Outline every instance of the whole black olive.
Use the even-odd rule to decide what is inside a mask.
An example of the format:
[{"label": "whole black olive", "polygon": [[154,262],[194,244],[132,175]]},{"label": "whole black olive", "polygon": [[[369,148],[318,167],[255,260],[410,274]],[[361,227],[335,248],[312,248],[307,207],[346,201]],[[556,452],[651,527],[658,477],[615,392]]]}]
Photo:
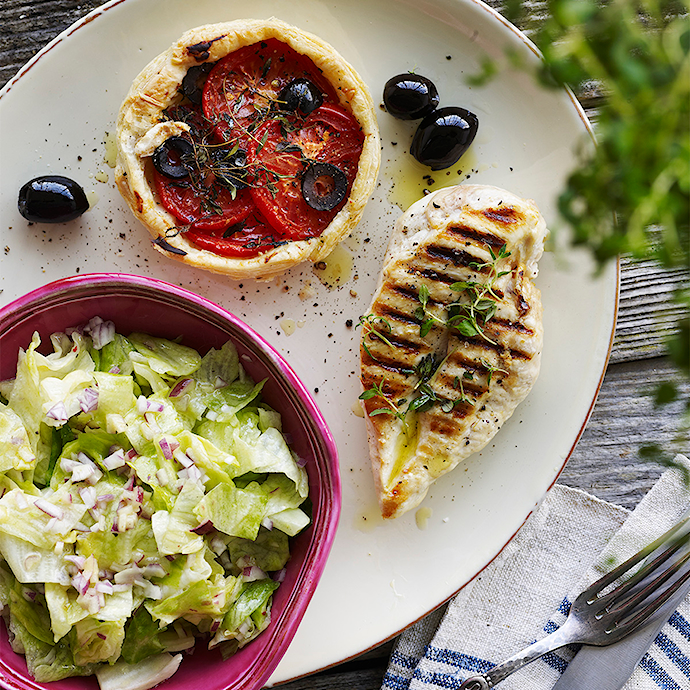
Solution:
[{"label": "whole black olive", "polygon": [[466,152],[477,134],[479,124],[477,116],[471,112],[459,107],[444,107],[433,112],[425,117],[420,124],[413,138],[410,150],[411,154],[422,164],[428,166],[433,170],[440,170],[451,166]]},{"label": "whole black olive", "polygon": [[301,188],[303,197],[308,205],[318,211],[328,211],[336,207],[345,197],[347,192],[348,182],[345,173],[332,164],[320,162],[313,162],[303,174]]},{"label": "whole black olive", "polygon": [[323,97],[316,85],[306,78],[297,78],[285,85],[279,94],[278,99],[278,105],[281,110],[292,112],[298,112],[305,116],[309,114],[323,104]]},{"label": "whole black olive", "polygon": [[152,158],[154,166],[159,173],[173,179],[181,179],[189,176],[189,166],[185,164],[185,158],[188,162],[194,155],[194,145],[188,140],[179,136],[171,136],[162,143],[154,152]]},{"label": "whole black olive", "polygon": [[218,181],[222,184],[239,190],[247,186],[246,180],[248,172],[246,151],[239,149],[231,153],[226,149],[218,148],[213,150],[212,155],[212,161],[213,170]]},{"label": "whole black olive", "polygon": [[18,209],[22,216],[31,222],[44,223],[61,223],[75,219],[90,207],[84,191],[78,183],[67,177],[49,175],[35,178],[23,185],[19,192],[18,203]]},{"label": "whole black olive", "polygon": [[388,112],[398,119],[409,120],[421,119],[433,111],[439,105],[439,97],[436,87],[432,81],[425,77],[410,73],[398,75],[388,80],[384,87],[383,96],[384,104]]},{"label": "whole black olive", "polygon": [[201,65],[190,67],[183,79],[181,86],[182,92],[192,103],[201,104],[203,89],[208,75],[213,65],[209,63],[205,63]]}]

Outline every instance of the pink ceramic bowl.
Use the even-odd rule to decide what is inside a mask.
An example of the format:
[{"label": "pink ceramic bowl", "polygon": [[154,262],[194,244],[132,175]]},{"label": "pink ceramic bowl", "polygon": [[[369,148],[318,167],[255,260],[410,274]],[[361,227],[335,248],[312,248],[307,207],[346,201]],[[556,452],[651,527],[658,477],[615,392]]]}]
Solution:
[{"label": "pink ceramic bowl", "polygon": [[[282,415],[284,429],[295,452],[306,461],[313,512],[313,523],[293,540],[286,578],[275,594],[270,625],[261,635],[228,660],[223,661],[219,653],[207,651],[200,641],[193,655],[186,657],[175,675],[160,686],[161,690],[255,690],[262,687],[280,660],[294,635],[323,570],[336,530],[340,509],[341,494],[336,446],[323,417],[303,385],[285,361],[270,345],[235,316],[209,301],[186,290],[155,279],[123,274],[92,274],[62,279],[38,289],[0,309],[0,380],[12,377],[16,370],[17,352],[28,345],[34,331],[40,332],[44,345],[51,333],[82,324],[97,315],[114,322],[118,331],[124,333],[139,331],[162,337],[175,338],[203,353],[212,347],[219,348],[229,339],[235,344],[244,367],[255,380],[268,379],[262,393],[263,399]],[[23,656],[13,653],[3,629],[0,635],[0,686],[13,689],[88,690],[99,688],[95,677],[70,679],[46,684],[37,683],[28,675]]]}]

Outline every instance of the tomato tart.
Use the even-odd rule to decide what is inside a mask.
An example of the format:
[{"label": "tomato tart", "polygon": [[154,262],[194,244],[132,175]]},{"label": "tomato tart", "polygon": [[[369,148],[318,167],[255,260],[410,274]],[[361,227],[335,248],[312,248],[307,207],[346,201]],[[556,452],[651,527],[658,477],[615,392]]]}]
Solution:
[{"label": "tomato tart", "polygon": [[199,27],[186,32],[179,41],[149,63],[134,81],[118,115],[116,181],[122,195],[152,235],[155,249],[174,259],[238,279],[272,277],[305,260],[321,261],[357,224],[375,184],[380,162],[380,144],[373,101],[362,78],[333,48],[319,38],[275,19],[236,21]]}]

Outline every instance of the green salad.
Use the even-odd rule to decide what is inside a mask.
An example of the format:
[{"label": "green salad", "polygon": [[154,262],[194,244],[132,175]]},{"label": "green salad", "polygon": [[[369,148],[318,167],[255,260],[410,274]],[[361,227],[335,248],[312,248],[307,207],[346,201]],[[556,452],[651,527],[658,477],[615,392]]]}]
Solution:
[{"label": "green salad", "polygon": [[272,596],[283,577],[289,554],[288,539],[309,524],[307,474],[281,433],[281,415],[260,401],[263,382],[255,382],[247,375],[231,342],[203,356],[180,343],[140,333],[118,335],[113,324],[96,317],[83,327],[51,335],[52,354],[40,355],[38,333],[19,356],[15,379],[0,382],[0,601],[14,651],[25,655],[29,671],[38,682],[95,673],[103,690],[152,687],[174,673],[183,655],[201,636],[227,656],[257,636],[269,623]]}]

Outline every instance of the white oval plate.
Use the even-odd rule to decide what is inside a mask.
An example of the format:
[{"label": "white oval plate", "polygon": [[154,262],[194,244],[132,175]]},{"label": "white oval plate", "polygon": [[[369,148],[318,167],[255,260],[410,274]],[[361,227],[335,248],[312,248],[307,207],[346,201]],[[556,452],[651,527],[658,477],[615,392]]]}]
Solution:
[{"label": "white oval plate", "polygon": [[[330,289],[321,284],[307,264],[269,283],[233,282],[165,259],[151,249],[148,233],[135,221],[114,187],[104,156],[120,103],[139,69],[192,26],[247,16],[242,0],[118,0],[97,10],[57,38],[9,83],[0,96],[0,156],[3,182],[0,193],[0,297],[3,304],[46,282],[79,272],[113,271],[154,276],[193,290],[235,312],[282,352],[315,395],[339,446],[343,483],[343,509],[339,530],[328,566],[296,637],[271,680],[276,683],[338,663],[389,638],[446,600],[489,563],[512,537],[555,480],[584,428],[603,377],[615,324],[619,272],[614,265],[595,281],[590,261],[582,252],[567,252],[568,267],[551,252],[544,256],[538,281],[545,308],[545,343],[541,375],[530,395],[486,449],[437,482],[419,514],[411,513],[385,524],[377,516],[363,419],[354,413],[359,392],[358,331],[353,326],[368,307],[391,227],[400,210],[395,202],[409,203],[422,193],[424,172],[410,162],[407,150],[415,126],[379,113],[384,159],[379,186],[353,236],[341,248],[341,255],[353,259],[353,269],[341,272],[341,285]],[[481,130],[471,150],[450,174],[432,173],[437,187],[469,176],[470,182],[494,184],[535,200],[552,227],[556,223],[555,200],[571,166],[576,145],[589,137],[585,117],[570,94],[541,90],[527,73],[507,67],[503,52],[508,47],[533,66],[538,59],[524,37],[491,10],[474,0],[351,0],[338,4],[316,0],[253,0],[252,17],[276,16],[327,39],[357,68],[377,100],[388,77],[411,69],[436,81],[443,105],[462,105],[478,114]],[[96,203],[86,215],[64,226],[30,225],[16,212],[17,191],[32,176],[63,173],[79,181]],[[484,54],[504,64],[497,77],[482,88],[468,88],[464,77],[477,72]]]}]

